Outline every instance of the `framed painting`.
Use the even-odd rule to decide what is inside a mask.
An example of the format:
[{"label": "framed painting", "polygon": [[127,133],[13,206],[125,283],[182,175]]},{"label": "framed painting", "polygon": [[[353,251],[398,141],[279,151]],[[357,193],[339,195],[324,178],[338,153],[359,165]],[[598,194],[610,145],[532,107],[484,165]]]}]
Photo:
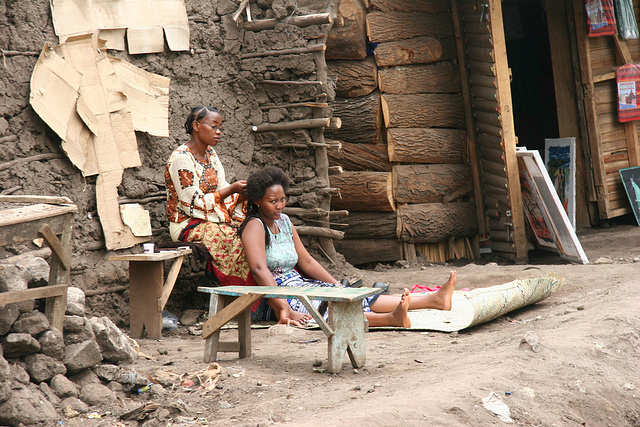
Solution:
[{"label": "framed painting", "polygon": [[563,207],[574,230],[576,229],[576,191],[575,187],[576,165],[576,147],[575,138],[558,138],[556,139],[545,139],[545,166]]},{"label": "framed painting", "polygon": [[572,262],[587,264],[588,258],[584,252],[546,169],[545,165],[538,151],[519,148],[516,153],[518,158],[518,162],[521,184],[522,199],[526,218],[531,230],[531,236],[534,246],[558,252],[560,257]]},{"label": "framed painting", "polygon": [[640,166],[635,166],[637,167],[623,168],[618,171],[624,187],[637,223],[640,225]]}]

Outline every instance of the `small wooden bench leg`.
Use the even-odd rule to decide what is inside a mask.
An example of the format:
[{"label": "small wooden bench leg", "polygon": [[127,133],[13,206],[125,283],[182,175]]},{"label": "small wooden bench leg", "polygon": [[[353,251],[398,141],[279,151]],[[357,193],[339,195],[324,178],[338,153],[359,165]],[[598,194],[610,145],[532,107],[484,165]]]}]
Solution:
[{"label": "small wooden bench leg", "polygon": [[[214,362],[216,361],[220,337],[220,330],[217,330],[205,339],[205,345],[203,362],[208,363]],[[224,296],[215,294],[210,294],[209,314],[209,318],[211,318],[221,310],[224,306]]]},{"label": "small wooden bench leg", "polygon": [[161,298],[164,279],[164,270],[162,261],[130,261],[129,266],[130,290],[130,336],[135,339],[142,338],[143,330],[146,329],[148,338],[155,339],[161,339],[162,323],[162,317],[161,310],[158,309],[158,299]]},{"label": "small wooden bench leg", "polygon": [[46,299],[45,313],[51,325],[57,328],[61,333],[63,330],[64,316],[65,316],[67,301],[67,291],[65,288],[64,294],[59,296],[48,298]]},{"label": "small wooden bench leg", "polygon": [[251,311],[250,307],[242,312],[237,318],[238,324],[239,357],[240,358],[245,358],[251,356]]},{"label": "small wooden bench leg", "polygon": [[352,302],[331,302],[329,306],[329,323],[335,333],[329,337],[328,344],[328,356],[329,372],[336,373],[341,370],[345,352],[348,352],[353,367],[358,368],[364,365],[366,356],[365,349],[365,338],[364,315],[362,311],[362,301],[356,301]]}]

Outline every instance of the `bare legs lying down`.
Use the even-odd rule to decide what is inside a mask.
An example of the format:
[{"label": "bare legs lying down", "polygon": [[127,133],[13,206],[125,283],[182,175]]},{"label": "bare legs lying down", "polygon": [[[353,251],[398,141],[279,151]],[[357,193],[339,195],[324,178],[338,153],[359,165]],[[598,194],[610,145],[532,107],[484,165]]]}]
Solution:
[{"label": "bare legs lying down", "polygon": [[451,271],[449,279],[442,286],[438,291],[424,295],[410,295],[409,290],[405,288],[401,295],[381,295],[371,307],[371,312],[365,312],[365,315],[369,321],[370,326],[389,326],[410,327],[411,323],[408,316],[408,310],[429,308],[431,309],[450,310],[453,292],[455,289],[457,279],[455,271]]}]

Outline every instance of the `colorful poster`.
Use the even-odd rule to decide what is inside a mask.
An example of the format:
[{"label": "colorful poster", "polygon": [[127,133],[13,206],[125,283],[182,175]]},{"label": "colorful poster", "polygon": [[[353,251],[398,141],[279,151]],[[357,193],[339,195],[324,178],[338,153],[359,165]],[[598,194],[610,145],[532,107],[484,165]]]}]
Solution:
[{"label": "colorful poster", "polygon": [[576,229],[576,202],[575,189],[576,157],[575,138],[558,138],[556,139],[545,139],[545,165],[550,178],[565,211],[574,230]]},{"label": "colorful poster", "polygon": [[626,64],[616,68],[616,75],[618,107],[618,121],[625,122],[640,119],[640,108],[637,101],[638,93],[638,89],[640,86],[640,64]]},{"label": "colorful poster", "polygon": [[640,225],[640,166],[621,169],[619,169],[619,174],[626,192],[628,198],[637,223]]},{"label": "colorful poster", "polygon": [[613,1],[611,0],[585,0],[585,7],[587,16],[588,36],[592,37],[610,35],[616,35],[616,23],[614,14]]}]

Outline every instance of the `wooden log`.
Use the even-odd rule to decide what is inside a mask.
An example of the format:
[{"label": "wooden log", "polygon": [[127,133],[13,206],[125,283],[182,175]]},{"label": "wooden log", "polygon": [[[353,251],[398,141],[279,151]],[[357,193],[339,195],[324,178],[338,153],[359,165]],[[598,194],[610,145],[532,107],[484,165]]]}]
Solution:
[{"label": "wooden log", "polygon": [[357,97],[367,95],[373,92],[378,87],[378,76],[376,63],[372,57],[368,57],[360,61],[333,61],[327,62],[328,70],[328,74],[332,76],[336,79],[336,95],[340,97]]},{"label": "wooden log", "polygon": [[461,89],[458,66],[448,62],[437,62],[439,63],[424,65],[414,65],[391,67],[384,69],[380,69],[378,73],[380,90],[385,93],[390,94],[445,93],[459,93]]},{"label": "wooden log", "polygon": [[344,21],[344,25],[339,27],[333,26],[329,32],[327,40],[326,60],[361,60],[365,58],[367,54],[366,49],[367,44],[366,31],[366,19],[367,11],[360,1],[356,0],[342,0],[338,8],[338,14]]},{"label": "wooden log", "polygon": [[9,136],[0,137],[0,143],[11,142],[17,141],[18,139],[19,138],[15,135],[7,135]]},{"label": "wooden log", "polygon": [[376,171],[391,171],[391,167],[386,144],[358,144],[343,142],[341,150],[334,150],[328,153],[330,164],[342,166],[346,171],[363,171],[367,170]]},{"label": "wooden log", "polygon": [[41,52],[31,51],[23,51],[7,50],[3,50],[2,52],[1,50],[1,55],[5,57],[18,56],[39,56]]},{"label": "wooden log", "polygon": [[477,223],[474,203],[468,202],[457,202],[455,203],[435,203],[403,205],[398,208],[399,236],[400,240],[411,243],[432,242],[437,242],[453,237],[472,236],[477,234]]},{"label": "wooden log", "polygon": [[49,196],[27,195],[0,195],[0,202],[13,203],[34,203],[57,204],[74,204],[68,197],[64,196]]},{"label": "wooden log", "polygon": [[462,130],[450,129],[410,128],[392,128],[387,130],[387,136],[389,160],[393,162],[434,163],[462,163],[463,155],[466,145],[466,132]]},{"label": "wooden log", "polygon": [[474,61],[469,61],[469,67],[472,73],[480,73],[485,75],[494,76],[496,75],[495,65],[494,63],[490,63]]},{"label": "wooden log", "polygon": [[476,118],[477,122],[483,123],[497,127],[501,128],[502,126],[500,115],[494,112],[493,113],[481,111],[475,111],[474,114]]},{"label": "wooden log", "polygon": [[250,129],[254,132],[288,131],[302,129],[320,128],[330,126],[331,124],[331,119],[327,118],[319,118],[315,119],[307,119],[276,123],[267,123],[255,126]]},{"label": "wooden log", "polygon": [[337,251],[341,253],[350,264],[357,265],[374,262],[382,262],[395,261],[403,259],[402,243],[395,239],[351,239],[334,242]]},{"label": "wooden log", "polygon": [[344,170],[342,166],[329,166],[328,171],[329,175],[338,175],[344,172]]},{"label": "wooden log", "polygon": [[495,62],[494,59],[494,49],[489,47],[478,47],[468,46],[466,50],[470,61],[477,61],[491,63]]},{"label": "wooden log", "polygon": [[447,12],[443,13],[434,14],[415,12],[397,12],[399,11],[387,12],[374,11],[366,15],[367,33],[371,42],[379,43],[407,39],[423,36],[430,36],[438,38],[454,37],[454,29],[451,14]]},{"label": "wooden log", "polygon": [[271,84],[280,85],[290,85],[294,86],[299,85],[297,86],[304,85],[316,85],[321,86],[324,82],[309,80],[284,81],[278,80],[262,80],[257,83]]},{"label": "wooden log", "polygon": [[397,239],[397,214],[394,212],[351,212],[349,216],[340,219],[341,225],[333,225],[334,229],[344,231],[345,235],[345,239],[361,239],[365,238],[376,239]]},{"label": "wooden log", "polygon": [[488,48],[493,47],[493,40],[489,34],[470,34],[465,34],[465,41],[467,46],[479,47],[483,47]]},{"label": "wooden log", "polygon": [[498,103],[494,100],[488,100],[477,98],[472,100],[472,104],[475,110],[483,111],[493,113],[500,113],[500,107]]},{"label": "wooden log", "polygon": [[318,13],[320,14],[315,14],[299,16],[289,16],[284,19],[275,19],[275,18],[260,20],[256,20],[249,22],[245,22],[242,24],[242,28],[247,31],[260,31],[275,28],[278,24],[289,25],[293,25],[299,27],[305,27],[313,25],[318,25],[329,24],[334,22],[333,16],[328,13]]},{"label": "wooden log", "polygon": [[19,261],[30,258],[38,257],[43,259],[51,256],[52,252],[49,247],[43,247],[43,248],[31,251],[26,252],[16,255],[5,258],[0,259],[0,264],[14,264]]},{"label": "wooden log", "polygon": [[318,237],[331,239],[336,240],[340,240],[344,238],[344,232],[327,228],[322,227],[302,226],[296,226],[296,229],[299,235],[304,236]]},{"label": "wooden log", "polygon": [[59,154],[51,153],[46,153],[44,154],[40,154],[22,158],[15,159],[4,163],[0,164],[0,171],[8,169],[22,163],[28,163],[34,161],[49,160],[53,159],[62,158],[63,156]]},{"label": "wooden log", "polygon": [[389,94],[381,96],[381,104],[385,127],[408,127],[412,128],[429,127],[437,127],[461,129],[465,129],[464,107],[461,94]]},{"label": "wooden log", "polygon": [[298,108],[302,107],[317,108],[329,108],[329,103],[311,102],[298,102],[296,103],[291,103],[275,105],[267,105],[258,107],[261,110],[268,110],[282,108]]},{"label": "wooden log", "polygon": [[346,142],[359,143],[367,143],[376,144],[380,139],[380,131],[382,127],[382,121],[380,103],[380,93],[376,91],[371,94],[355,98],[336,98],[333,103],[333,113],[340,118],[342,125],[339,129],[326,129],[324,133],[326,137]]},{"label": "wooden log", "polygon": [[260,57],[273,56],[287,55],[292,54],[300,54],[316,52],[320,51],[324,51],[326,48],[325,44],[315,44],[304,47],[296,48],[291,48],[279,50],[269,50],[261,52],[250,53],[241,55],[240,59],[248,59]]},{"label": "wooden log", "polygon": [[308,217],[315,218],[323,217],[328,218],[340,218],[344,217],[349,216],[349,212],[345,210],[333,211],[327,211],[321,208],[309,209],[298,207],[285,207],[283,210],[284,213],[291,216],[298,216],[304,218]]},{"label": "wooden log", "polygon": [[480,86],[471,86],[471,96],[474,98],[480,98],[488,100],[496,100],[497,96],[497,92],[496,88],[492,87]]},{"label": "wooden log", "polygon": [[378,44],[374,51],[374,54],[377,65],[381,67],[386,66],[391,66],[428,63],[440,60],[442,56],[442,45],[436,38],[425,36],[411,39],[388,42]]},{"label": "wooden log", "polygon": [[442,47],[442,53],[441,60],[457,60],[457,46],[455,38],[439,38],[440,43]]},{"label": "wooden log", "polygon": [[438,13],[450,10],[450,0],[371,0],[371,8],[375,10],[379,10],[383,12],[399,11],[406,12]]},{"label": "wooden log", "polygon": [[393,200],[392,190],[391,173],[383,172],[346,172],[339,175],[329,177],[331,187],[339,188],[339,195],[331,198],[331,209],[346,209],[350,211],[373,211],[390,212],[395,210],[395,206]]},{"label": "wooden log", "polygon": [[471,75],[470,80],[471,84],[475,86],[482,86],[490,88],[496,88],[496,81],[495,76],[487,76],[479,73],[475,73]]},{"label": "wooden log", "polygon": [[392,171],[394,195],[396,203],[424,203],[443,202],[451,194],[455,194],[461,197],[471,195],[472,189],[471,171],[469,165],[448,165],[437,164],[433,165],[408,165],[394,166]]}]

